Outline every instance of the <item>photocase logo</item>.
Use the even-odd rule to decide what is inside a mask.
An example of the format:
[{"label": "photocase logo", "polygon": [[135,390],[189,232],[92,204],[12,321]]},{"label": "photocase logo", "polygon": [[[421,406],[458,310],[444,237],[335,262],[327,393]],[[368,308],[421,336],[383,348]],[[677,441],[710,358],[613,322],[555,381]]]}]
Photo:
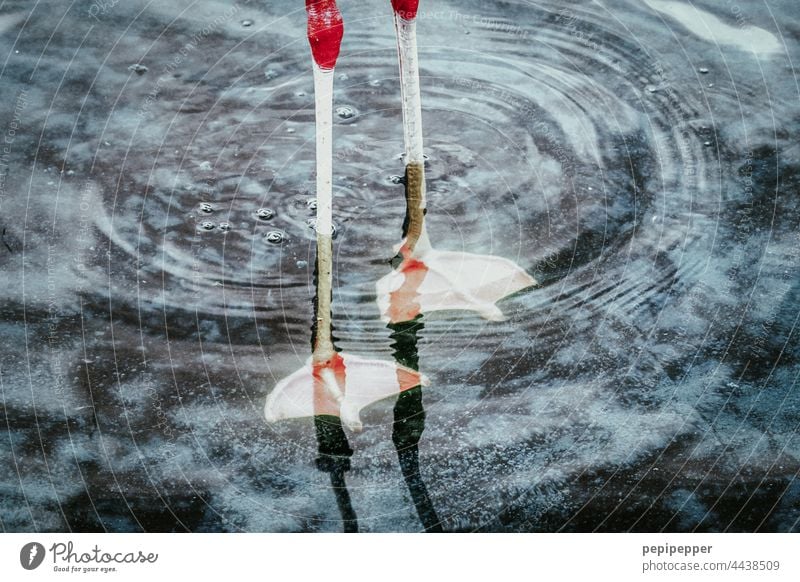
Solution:
[{"label": "photocase logo", "polygon": [[20,552],[20,562],[23,568],[27,570],[33,570],[40,566],[45,557],[45,549],[42,544],[35,542],[30,542],[23,546]]}]

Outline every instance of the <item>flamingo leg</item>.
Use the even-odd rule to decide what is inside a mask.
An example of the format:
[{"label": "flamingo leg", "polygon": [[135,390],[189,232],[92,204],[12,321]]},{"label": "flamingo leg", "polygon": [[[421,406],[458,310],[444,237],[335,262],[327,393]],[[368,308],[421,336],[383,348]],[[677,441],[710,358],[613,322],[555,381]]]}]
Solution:
[{"label": "flamingo leg", "polygon": [[335,0],[306,0],[308,23],[307,31],[313,59],[316,135],[316,177],[317,217],[316,221],[317,249],[316,331],[313,356],[314,364],[322,364],[330,360],[335,354],[331,331],[332,276],[332,122],[334,70],[343,35],[343,21]]},{"label": "flamingo leg", "polygon": [[333,251],[332,238],[332,118],[334,70],[343,35],[343,22],[335,0],[306,0],[308,23],[308,38],[313,58],[316,119],[317,209],[316,231],[317,253],[317,271],[313,349],[311,359],[300,369],[279,381],[266,400],[264,414],[268,422],[275,422],[281,419],[329,415],[339,417],[344,425],[355,432],[362,429],[358,411],[374,402],[399,393],[424,383],[425,379],[416,371],[396,363],[370,359],[338,352],[334,346],[331,327]]},{"label": "flamingo leg", "polygon": [[419,246],[421,251],[430,248],[424,222],[424,215],[426,207],[426,190],[423,143],[421,97],[419,73],[416,25],[418,0],[392,0],[397,41],[404,135],[406,173],[405,177],[408,207],[406,242],[404,247],[410,254]]}]

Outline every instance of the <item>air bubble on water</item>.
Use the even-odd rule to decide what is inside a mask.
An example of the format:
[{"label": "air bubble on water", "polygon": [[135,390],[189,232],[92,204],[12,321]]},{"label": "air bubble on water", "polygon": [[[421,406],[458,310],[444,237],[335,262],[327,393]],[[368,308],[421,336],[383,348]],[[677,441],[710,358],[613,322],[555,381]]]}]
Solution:
[{"label": "air bubble on water", "polygon": [[376,79],[369,81],[369,85],[373,87],[380,87],[381,85],[381,81],[377,79]]},{"label": "air bubble on water", "polygon": [[649,93],[654,93],[658,90],[657,89],[656,87],[652,85],[649,85],[646,87]]},{"label": "air bubble on water", "polygon": [[261,208],[256,211],[257,217],[262,220],[270,220],[275,216],[275,212],[271,209],[267,208]]},{"label": "air bubble on water", "polygon": [[199,164],[199,169],[202,171],[211,171],[212,169],[212,165],[210,161],[204,161]]},{"label": "air bubble on water", "polygon": [[287,128],[286,132],[289,134],[293,134],[297,131],[295,129],[290,127],[291,128]]},{"label": "air bubble on water", "polygon": [[212,205],[208,203],[201,203],[199,206],[199,210],[204,213],[212,213],[214,209]]},{"label": "air bubble on water", "polygon": [[709,73],[709,69],[705,67],[701,67],[698,69],[701,74],[705,74]]},{"label": "air bubble on water", "polygon": [[285,236],[283,232],[279,231],[269,231],[265,236],[265,240],[270,243],[274,244],[278,244],[284,241]]},{"label": "air bubble on water", "polygon": [[305,97],[306,95],[307,94],[303,91],[299,91],[294,94],[298,97]]},{"label": "air bubble on water", "polygon": [[348,77],[347,73],[341,73],[340,75],[339,73],[338,79],[341,81],[345,81],[349,79],[349,75]]},{"label": "air bubble on water", "polygon": [[245,19],[241,21],[241,25],[244,27],[251,27],[254,23],[255,22],[251,19]]},{"label": "air bubble on water", "polygon": [[268,81],[272,80],[276,78],[280,75],[276,70],[272,69],[267,69],[264,73],[266,80]]},{"label": "air bubble on water", "polygon": [[298,269],[303,269],[307,268],[308,264],[308,262],[304,260],[299,260],[295,262]]},{"label": "air bubble on water", "polygon": [[203,230],[207,230],[209,231],[214,229],[215,228],[215,224],[213,222],[209,221],[203,221],[200,226]]},{"label": "air bubble on water", "polygon": [[227,222],[222,222],[219,224],[219,228],[224,231],[228,231],[231,228],[229,223]]},{"label": "air bubble on water", "polygon": [[712,142],[710,141],[706,141],[702,144],[707,147],[708,147],[712,146]]},{"label": "air bubble on water", "polygon": [[149,70],[148,69],[147,67],[138,63],[131,65],[127,69],[139,75],[142,75]]},{"label": "air bubble on water", "polygon": [[318,203],[316,198],[310,198],[306,203],[307,208],[312,211],[316,211]]},{"label": "air bubble on water", "polygon": [[404,177],[399,175],[393,175],[389,176],[389,181],[394,184],[403,184],[405,181]]},{"label": "air bubble on water", "polygon": [[357,110],[353,107],[349,105],[343,105],[336,108],[335,111],[336,115],[341,119],[346,120],[354,118],[358,114]]}]

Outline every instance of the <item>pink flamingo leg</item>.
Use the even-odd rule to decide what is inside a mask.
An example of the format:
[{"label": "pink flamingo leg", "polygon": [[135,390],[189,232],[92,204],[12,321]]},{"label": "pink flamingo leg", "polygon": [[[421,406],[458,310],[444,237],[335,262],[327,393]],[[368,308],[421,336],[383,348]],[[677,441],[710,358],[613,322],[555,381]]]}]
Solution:
[{"label": "pink flamingo leg", "polygon": [[504,316],[495,303],[509,295],[536,284],[535,280],[516,264],[506,258],[462,252],[437,250],[432,247],[425,228],[426,196],[425,169],[423,150],[422,121],[416,27],[419,0],[392,0],[398,45],[405,148],[406,178],[406,195],[408,207],[408,231],[405,239],[398,248],[403,260],[398,268],[376,283],[377,300],[383,319],[393,323],[410,319],[417,314],[441,310],[471,310],[490,320],[501,320]]},{"label": "pink flamingo leg", "polygon": [[316,335],[312,356],[303,367],[279,381],[266,400],[264,411],[266,421],[273,422],[283,419],[321,415],[337,415],[352,431],[362,430],[359,411],[374,402],[426,383],[425,379],[416,371],[394,363],[338,353],[333,345],[331,329],[332,279],[332,107],[333,73],[339,53],[343,32],[342,17],[334,0],[305,0],[308,19],[308,38],[314,63],[315,104],[316,109],[317,215],[317,290]]}]

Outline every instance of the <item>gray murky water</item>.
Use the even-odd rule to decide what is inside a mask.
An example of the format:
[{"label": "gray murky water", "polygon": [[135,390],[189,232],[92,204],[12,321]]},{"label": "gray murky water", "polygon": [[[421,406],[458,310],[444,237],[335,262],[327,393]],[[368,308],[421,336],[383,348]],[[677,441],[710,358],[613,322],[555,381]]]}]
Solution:
[{"label": "gray murky water", "polygon": [[[433,381],[422,394],[427,421],[419,446],[419,469],[433,507],[445,531],[797,531],[800,525],[799,267],[798,150],[800,25],[794,1],[706,1],[482,2],[423,2],[419,30],[429,198],[428,226],[436,248],[500,255],[518,262],[542,284],[501,302],[507,321],[490,323],[464,311],[428,315],[418,336],[419,368]],[[268,390],[308,358],[313,289],[313,89],[302,2],[200,2],[2,3],[1,121],[3,318],[0,511],[2,530],[339,531],[343,523],[328,476],[319,469],[313,419],[266,424],[261,413]],[[388,1],[342,1],[346,32],[335,87],[334,202],[335,241],[334,322],[340,347],[353,354],[392,360],[392,332],[379,320],[373,283],[386,274],[403,222],[402,141],[396,51]],[[361,531],[422,530],[391,439],[393,400],[365,410],[365,432],[347,435],[353,453],[346,481]]]}]

